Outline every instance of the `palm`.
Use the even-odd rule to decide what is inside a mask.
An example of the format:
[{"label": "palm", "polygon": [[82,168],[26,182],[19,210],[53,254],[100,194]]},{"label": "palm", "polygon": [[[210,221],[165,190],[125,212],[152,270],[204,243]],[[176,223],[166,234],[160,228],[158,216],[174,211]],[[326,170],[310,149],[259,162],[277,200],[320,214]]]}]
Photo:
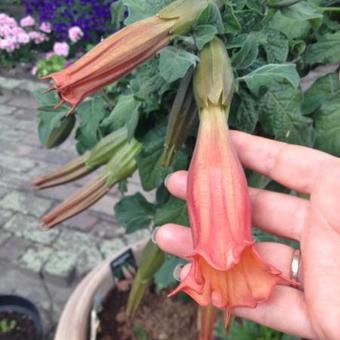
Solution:
[{"label": "palm", "polygon": [[[305,148],[272,141],[238,132],[233,132],[233,140],[242,162],[245,166],[265,175],[296,191],[310,195],[310,201],[293,196],[256,189],[250,189],[253,210],[252,219],[255,226],[272,233],[299,241],[302,253],[302,267],[300,272],[304,290],[281,285],[275,288],[270,300],[254,309],[244,308],[237,308],[233,311],[236,315],[250,319],[279,330],[306,338],[321,339],[339,339],[340,333],[340,186],[340,160],[324,153]],[[190,231],[186,228],[174,225],[166,225],[157,232],[156,239],[161,248],[175,255],[185,257],[191,251],[192,243]],[[259,243],[256,248],[264,258],[282,271],[285,276],[289,277],[293,249],[285,245],[274,243]],[[175,196],[185,199],[186,193],[186,172],[181,171],[171,176],[167,183],[168,188]]]}]

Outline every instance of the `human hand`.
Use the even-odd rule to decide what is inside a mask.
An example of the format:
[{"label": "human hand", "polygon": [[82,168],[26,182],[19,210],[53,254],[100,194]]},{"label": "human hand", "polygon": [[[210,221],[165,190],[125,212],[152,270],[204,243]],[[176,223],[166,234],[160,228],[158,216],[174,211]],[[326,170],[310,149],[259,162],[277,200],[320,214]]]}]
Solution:
[{"label": "human hand", "polygon": [[[234,315],[252,320],[283,332],[306,338],[317,339],[340,339],[340,159],[319,151],[299,146],[291,145],[235,131],[231,133],[233,142],[244,166],[267,176],[293,190],[310,195],[310,200],[305,200],[294,196],[262,190],[250,188],[250,193],[252,204],[252,221],[254,226],[279,236],[296,240],[300,243],[302,261],[299,272],[300,289],[282,285],[275,288],[270,299],[254,308],[236,308],[232,311]],[[168,224],[158,229],[155,235],[156,242],[163,250],[179,257],[186,258],[193,249],[191,233],[188,228],[172,224]],[[259,254],[269,263],[281,271],[284,276],[289,278],[291,274],[291,264],[294,248],[278,243],[263,242],[256,245]],[[179,171],[168,178],[166,185],[172,194],[182,199],[186,198],[187,171]],[[181,271],[181,279],[188,273],[190,263]]]}]

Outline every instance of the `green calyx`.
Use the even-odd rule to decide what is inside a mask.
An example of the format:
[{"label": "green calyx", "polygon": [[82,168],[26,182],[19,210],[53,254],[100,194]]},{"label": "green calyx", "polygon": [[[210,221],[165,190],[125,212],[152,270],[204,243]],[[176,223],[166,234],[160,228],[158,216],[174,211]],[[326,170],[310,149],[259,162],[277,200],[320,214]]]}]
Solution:
[{"label": "green calyx", "polygon": [[163,154],[161,163],[163,167],[169,167],[176,153],[186,140],[195,123],[197,116],[197,108],[192,90],[192,79],[193,71],[191,68],[182,80],[179,87],[177,94],[170,113]]},{"label": "green calyx", "polygon": [[141,262],[138,271],[134,280],[132,288],[129,296],[127,310],[127,314],[129,317],[133,317],[138,309],[146,290],[152,282],[153,278],[156,273],[161,267],[165,260],[165,256],[162,250],[156,245],[151,241],[149,241],[143,252]]},{"label": "green calyx", "polygon": [[228,108],[232,98],[234,86],[234,77],[230,59],[223,42],[220,39],[216,38],[205,46],[202,51],[200,57],[200,61],[194,76],[194,90],[196,102],[200,109],[202,108],[206,108],[210,105],[221,106]]},{"label": "green calyx", "polygon": [[130,141],[126,141],[121,144],[115,151],[113,156],[107,165],[105,170],[103,174],[106,178],[106,186],[109,188],[113,187],[115,184],[129,177],[137,168],[137,164],[135,158],[142,148],[142,145],[134,139]]},{"label": "green calyx", "polygon": [[128,140],[128,132],[125,126],[124,128],[119,129],[108,135],[99,141],[95,147],[85,155],[85,165],[89,170],[93,170],[102,165],[108,163],[120,145]]},{"label": "green calyx", "polygon": [[166,20],[176,20],[176,21],[170,33],[174,35],[174,36],[178,35],[183,34],[189,31],[192,25],[196,19],[209,4],[209,0],[177,0],[172,3],[166,7],[158,13],[159,18]]}]

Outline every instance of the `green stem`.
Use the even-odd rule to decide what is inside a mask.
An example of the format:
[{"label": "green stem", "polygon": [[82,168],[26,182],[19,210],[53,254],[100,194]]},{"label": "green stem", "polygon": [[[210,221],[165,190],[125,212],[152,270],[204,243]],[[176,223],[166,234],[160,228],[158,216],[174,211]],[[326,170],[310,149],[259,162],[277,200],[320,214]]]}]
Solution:
[{"label": "green stem", "polygon": [[324,12],[340,12],[340,7],[320,7],[320,10]]},{"label": "green stem", "polygon": [[301,1],[302,0],[283,0],[279,2],[268,1],[267,6],[273,8],[279,9],[288,7],[292,6]]}]

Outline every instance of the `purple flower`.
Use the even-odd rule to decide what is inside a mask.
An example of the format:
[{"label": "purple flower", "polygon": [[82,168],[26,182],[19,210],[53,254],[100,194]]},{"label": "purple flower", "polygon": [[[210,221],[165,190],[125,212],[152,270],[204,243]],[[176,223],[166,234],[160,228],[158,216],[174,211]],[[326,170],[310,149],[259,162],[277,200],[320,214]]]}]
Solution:
[{"label": "purple flower", "polygon": [[53,47],[53,50],[56,55],[61,56],[67,57],[69,53],[69,45],[65,42],[56,42]]},{"label": "purple flower", "polygon": [[74,26],[70,28],[68,32],[69,39],[73,42],[77,42],[78,41],[82,38],[84,34],[80,27],[76,26]]},{"label": "purple flower", "polygon": [[27,16],[23,18],[20,21],[20,25],[23,27],[28,27],[33,26],[35,25],[35,21],[33,17],[31,16]]}]

